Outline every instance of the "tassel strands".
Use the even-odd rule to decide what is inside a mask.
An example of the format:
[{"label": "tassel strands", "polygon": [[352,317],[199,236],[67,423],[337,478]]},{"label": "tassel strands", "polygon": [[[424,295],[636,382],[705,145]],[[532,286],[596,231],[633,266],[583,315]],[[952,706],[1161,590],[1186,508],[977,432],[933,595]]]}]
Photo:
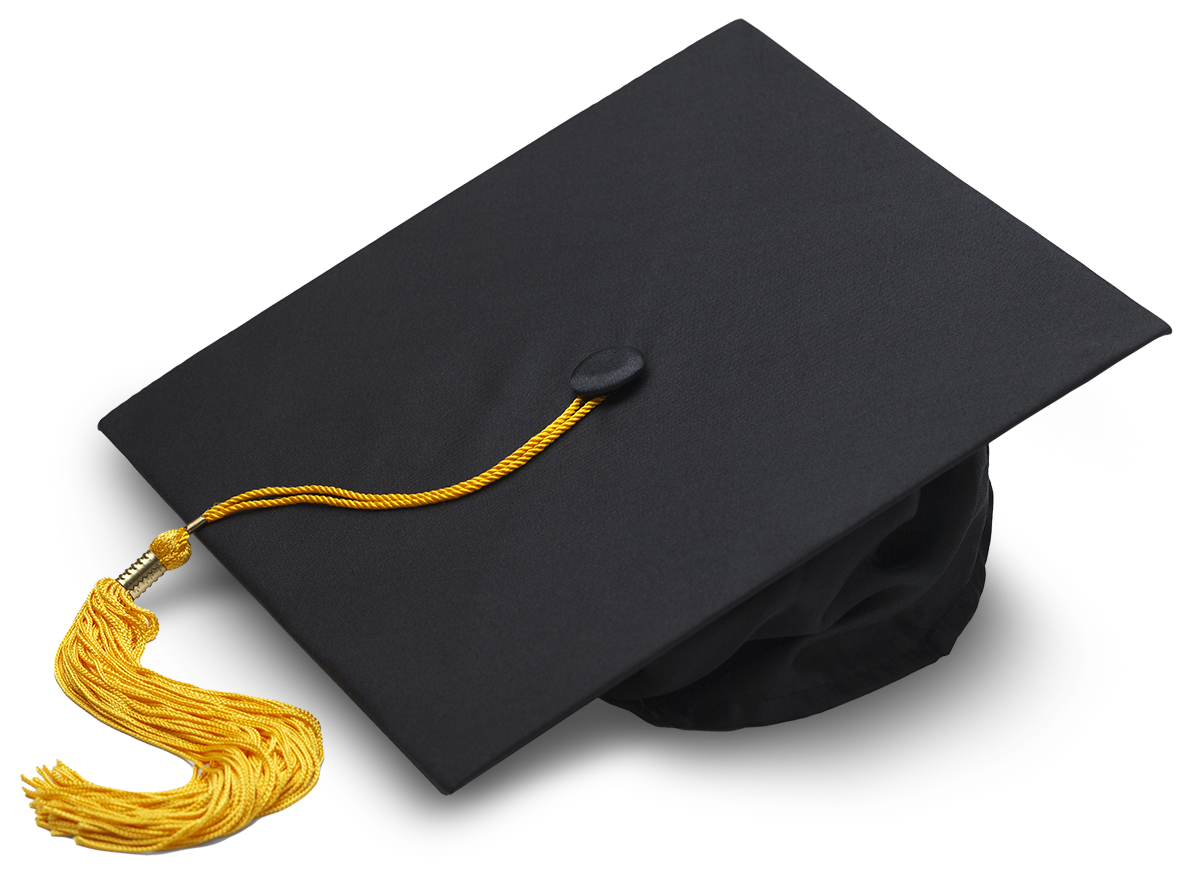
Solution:
[{"label": "tassel strands", "polygon": [[162,851],[199,844],[240,830],[258,817],[281,810],[303,797],[318,781],[323,752],[319,723],[311,714],[284,703],[237,694],[211,691],[167,678],[140,665],[145,646],[158,635],[158,620],[153,613],[135,605],[124,588],[112,579],[101,579],[94,587],[56,653],[55,674],[60,686],[75,703],[110,726],[185,759],[194,766],[191,781],[176,789],[153,793],[128,792],[92,784],[60,762],[31,779],[22,776],[37,824],[55,835],[74,836],[76,844],[109,851],[136,852]]}]

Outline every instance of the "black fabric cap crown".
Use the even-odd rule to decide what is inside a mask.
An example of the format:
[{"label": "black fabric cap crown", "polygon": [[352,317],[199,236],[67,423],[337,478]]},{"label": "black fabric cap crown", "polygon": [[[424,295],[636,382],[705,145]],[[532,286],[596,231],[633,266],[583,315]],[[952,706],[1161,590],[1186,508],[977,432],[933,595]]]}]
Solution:
[{"label": "black fabric cap crown", "polygon": [[973,614],[981,594],[991,533],[992,494],[987,475],[987,449],[983,449],[879,514],[643,668],[602,696],[609,702],[627,708],[653,724],[693,729],[726,730],[791,720],[825,710],[890,683],[946,655]]}]

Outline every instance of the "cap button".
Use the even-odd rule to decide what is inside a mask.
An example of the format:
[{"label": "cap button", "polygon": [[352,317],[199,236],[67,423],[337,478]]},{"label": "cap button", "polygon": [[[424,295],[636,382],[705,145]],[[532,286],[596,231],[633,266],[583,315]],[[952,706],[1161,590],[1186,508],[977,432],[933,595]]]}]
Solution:
[{"label": "cap button", "polygon": [[611,347],[592,353],[578,364],[570,378],[570,387],[577,397],[588,399],[609,394],[630,382],[643,370],[645,362],[641,352],[629,347]]}]

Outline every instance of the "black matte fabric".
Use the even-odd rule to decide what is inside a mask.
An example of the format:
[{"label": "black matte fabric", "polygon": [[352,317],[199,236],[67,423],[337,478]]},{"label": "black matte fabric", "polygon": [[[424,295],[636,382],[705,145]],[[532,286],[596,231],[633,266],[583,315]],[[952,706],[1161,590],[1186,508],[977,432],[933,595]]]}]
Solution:
[{"label": "black matte fabric", "polygon": [[366,491],[418,491],[453,484],[494,464],[563,411],[573,368],[594,350],[627,345],[645,354],[646,370],[527,466],[464,500],[386,513],[299,506],[237,515],[200,530],[197,536],[442,791],[452,791],[591,700],[603,694],[986,446],[995,437],[1169,329],[1163,322],[915,149],[753,27],[736,21],[680,53],[455,191],[174,369],[103,418],[100,427],[185,521],[237,492],[264,485],[330,484]]},{"label": "black matte fabric", "polygon": [[992,498],[985,448],[898,502],[610,690],[602,697],[657,725],[690,729],[725,730],[776,723],[811,715],[870,692],[947,655],[976,608],[983,586],[991,532]]}]

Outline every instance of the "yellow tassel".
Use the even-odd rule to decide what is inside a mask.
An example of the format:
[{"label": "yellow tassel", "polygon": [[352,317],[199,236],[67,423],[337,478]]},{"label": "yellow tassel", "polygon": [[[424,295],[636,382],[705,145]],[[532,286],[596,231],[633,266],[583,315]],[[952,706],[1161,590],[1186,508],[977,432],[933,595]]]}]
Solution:
[{"label": "yellow tassel", "polygon": [[75,703],[110,726],[179,756],[194,766],[191,781],[176,789],[154,793],[127,792],[90,783],[61,762],[31,779],[22,776],[39,825],[55,835],[71,835],[79,845],[111,851],[152,852],[196,845],[240,830],[259,817],[286,808],[304,796],[317,783],[323,754],[319,722],[310,713],[280,702],[203,689],[162,676],[140,665],[144,648],[159,633],[156,615],[135,605],[124,588],[113,579],[102,579],[96,584],[56,653],[55,676],[63,690]]},{"label": "yellow tassel", "polygon": [[237,694],[209,691],[164,677],[140,665],[144,648],[159,633],[157,616],[133,603],[164,571],[180,567],[191,555],[189,531],[238,512],[296,504],[318,504],[363,510],[397,509],[441,503],[472,493],[518,469],[559,438],[604,400],[602,396],[587,400],[577,397],[560,416],[511,454],[480,475],[446,488],[420,493],[373,494],[320,485],[262,488],[240,494],[210,508],[191,525],[160,534],[145,553],[118,580],[102,579],[95,586],[56,653],[55,676],[63,690],[79,706],[112,727],[182,757],[193,766],[193,776],[185,786],[157,793],[134,793],[91,784],[61,762],[30,779],[22,775],[38,825],[57,835],[73,836],[76,844],[110,851],[151,852],[193,846],[240,830],[259,817],[284,809],[305,796],[317,782],[323,755],[319,723],[311,714],[286,704]]}]

